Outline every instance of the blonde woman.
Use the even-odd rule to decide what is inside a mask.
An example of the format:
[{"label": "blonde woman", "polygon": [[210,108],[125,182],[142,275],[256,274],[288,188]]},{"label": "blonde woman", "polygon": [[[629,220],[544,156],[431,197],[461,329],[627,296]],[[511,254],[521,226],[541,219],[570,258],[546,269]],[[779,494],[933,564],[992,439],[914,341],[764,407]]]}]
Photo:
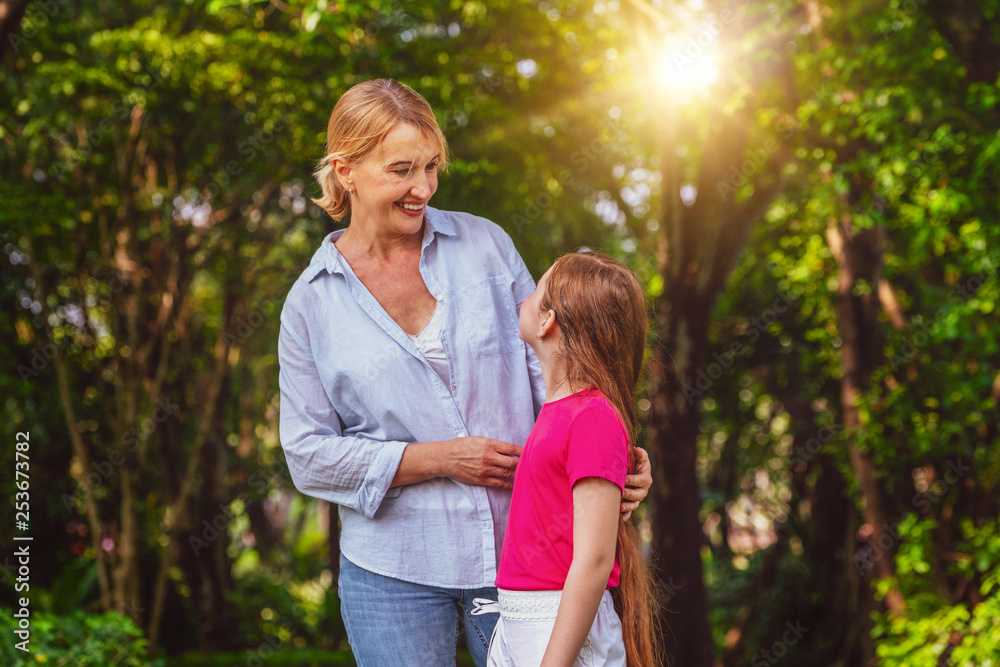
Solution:
[{"label": "blonde woman", "polygon": [[[300,492],[338,504],[342,526],[339,595],[349,640],[360,667],[453,665],[460,626],[477,665],[483,665],[496,620],[494,615],[472,615],[474,597],[496,599],[494,583],[507,521],[513,475],[521,451],[546,395],[538,359],[518,336],[518,310],[536,287],[509,236],[493,222],[467,214],[437,210],[428,206],[449,156],[446,141],[427,102],[410,88],[391,80],[371,80],[350,88],[337,103],[329,121],[326,154],[315,173],[323,194],[316,202],[338,221],[351,214],[348,228],[328,234],[289,293],[280,316],[280,438],[294,483]],[[627,516],[644,498],[652,481],[645,456],[638,476],[629,476],[621,507]]]}]

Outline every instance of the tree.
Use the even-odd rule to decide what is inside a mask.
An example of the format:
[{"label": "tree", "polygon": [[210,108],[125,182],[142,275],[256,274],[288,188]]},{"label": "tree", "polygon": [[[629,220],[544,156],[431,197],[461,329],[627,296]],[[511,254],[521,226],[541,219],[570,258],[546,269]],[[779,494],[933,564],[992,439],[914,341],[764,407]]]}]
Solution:
[{"label": "tree", "polygon": [[18,43],[24,39],[17,32],[21,25],[30,0],[1,0],[0,5],[0,60],[2,60],[7,50],[8,45],[16,52]]},{"label": "tree", "polygon": [[[5,170],[19,168],[32,179],[8,183],[4,198],[16,204],[5,237],[26,255],[23,278],[34,292],[16,322],[27,333],[20,370],[24,383],[55,374],[75,463],[69,467],[79,488],[61,502],[69,517],[83,511],[89,526],[102,606],[144,621],[153,646],[157,644],[172,566],[182,566],[206,643],[225,646],[231,633],[227,599],[230,576],[226,553],[229,494],[210,480],[224,481],[227,469],[222,403],[244,345],[262,323],[254,318],[275,316],[274,302],[262,316],[249,285],[295,268],[286,252],[268,253],[286,233],[317,226],[319,213],[293,219],[284,211],[306,205],[291,175],[308,172],[307,147],[326,112],[314,101],[320,88],[306,79],[281,80],[278,66],[324,69],[330,54],[302,55],[304,40],[261,40],[261,26],[237,11],[214,19],[195,6],[177,16],[152,2],[108,15],[95,4],[80,7],[76,23],[101,23],[106,30],[94,41],[65,25],[37,38],[37,49],[47,57],[39,72],[25,53],[4,87],[19,86],[20,107],[5,118],[16,130],[5,136]],[[54,350],[49,371],[27,364],[30,350],[48,345]]]}]

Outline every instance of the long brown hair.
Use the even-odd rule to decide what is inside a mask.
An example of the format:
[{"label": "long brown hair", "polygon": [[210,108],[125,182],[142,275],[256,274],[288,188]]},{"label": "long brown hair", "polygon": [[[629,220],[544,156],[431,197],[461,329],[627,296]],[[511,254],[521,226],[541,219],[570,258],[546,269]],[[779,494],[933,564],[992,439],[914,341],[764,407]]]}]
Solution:
[{"label": "long brown hair", "polygon": [[[545,289],[538,304],[542,311],[553,310],[562,335],[559,353],[564,364],[568,384],[572,387],[595,387],[607,398],[624,422],[629,439],[631,467],[634,467],[637,424],[635,409],[635,393],[642,369],[648,323],[647,306],[644,290],[634,273],[618,261],[604,254],[589,252],[568,254],[558,259],[549,272]],[[617,549],[620,571],[620,583],[614,595],[616,610],[622,622],[628,667],[650,667],[659,665],[659,640],[655,618],[658,610],[652,574],[639,549],[638,535],[631,518],[628,522],[619,522]]]}]

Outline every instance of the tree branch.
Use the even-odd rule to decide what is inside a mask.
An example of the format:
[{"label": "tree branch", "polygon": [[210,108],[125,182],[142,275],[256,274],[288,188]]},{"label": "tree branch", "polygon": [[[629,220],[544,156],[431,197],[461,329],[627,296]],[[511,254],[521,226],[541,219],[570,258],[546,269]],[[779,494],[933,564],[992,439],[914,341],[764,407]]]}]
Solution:
[{"label": "tree branch", "polygon": [[25,243],[31,272],[36,285],[38,301],[41,305],[40,315],[47,338],[52,341],[56,350],[53,362],[56,369],[60,396],[62,400],[64,416],[75,456],[79,466],[70,465],[70,471],[81,491],[88,520],[100,591],[102,608],[107,612],[112,609],[108,575],[105,568],[104,553],[101,543],[103,529],[92,491],[87,484],[87,473],[91,468],[89,452],[76,426],[76,420],[72,397],[69,388],[68,375],[61,349],[56,343],[49,321],[50,311],[47,304],[47,295],[38,257],[35,255],[31,239],[28,238]]}]

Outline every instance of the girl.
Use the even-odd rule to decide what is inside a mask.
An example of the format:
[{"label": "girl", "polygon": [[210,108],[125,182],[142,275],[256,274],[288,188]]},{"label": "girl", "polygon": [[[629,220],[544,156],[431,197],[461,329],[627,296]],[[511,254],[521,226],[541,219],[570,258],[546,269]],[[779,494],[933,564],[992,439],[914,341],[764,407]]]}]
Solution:
[{"label": "girl", "polygon": [[642,365],[647,323],[646,300],[640,283],[630,270],[607,255],[588,253],[563,255],[547,272],[519,310],[520,337],[536,351],[545,380],[546,401],[531,432],[516,470],[511,508],[497,576],[499,603],[478,599],[480,613],[499,610],[500,616],[489,650],[488,665],[498,667],[559,667],[568,666],[649,667],[658,664],[652,629],[653,603],[650,575],[638,550],[635,530],[629,522],[619,521],[619,504],[633,452],[636,429],[634,394]]}]

